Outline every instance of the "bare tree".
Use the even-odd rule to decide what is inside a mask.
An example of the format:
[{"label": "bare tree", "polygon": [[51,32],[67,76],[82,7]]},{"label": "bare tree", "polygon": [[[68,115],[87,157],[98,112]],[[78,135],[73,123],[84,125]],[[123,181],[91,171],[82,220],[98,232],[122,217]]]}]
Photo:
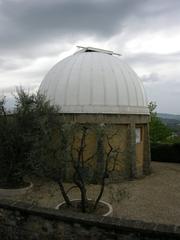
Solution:
[{"label": "bare tree", "polygon": [[[87,140],[89,132],[95,130],[96,138],[99,133],[101,139],[103,148],[104,148],[101,156],[104,160],[104,164],[101,178],[100,183],[100,190],[92,208],[95,211],[102,196],[104,191],[105,185],[105,181],[108,177],[111,172],[115,170],[115,166],[119,155],[122,151],[120,151],[120,146],[116,147],[113,146],[112,141],[113,137],[117,135],[119,131],[116,131],[110,134],[106,133],[105,127],[99,126],[85,126],[77,124],[71,126],[70,141],[67,142],[68,146],[67,148],[70,154],[70,161],[72,165],[73,173],[73,181],[75,185],[73,186],[65,192],[63,190],[63,195],[65,201],[68,206],[70,206],[69,202],[70,200],[68,196],[67,196],[70,191],[75,187],[79,189],[81,196],[81,208],[82,212],[86,212],[89,207],[89,202],[87,196],[87,186],[88,182],[85,175],[86,170],[87,166],[94,167],[89,163],[97,161],[97,154],[99,150],[97,147],[92,152],[89,156],[86,155],[86,151],[88,148]],[[107,141],[107,149],[105,146],[105,141]],[[64,184],[61,182],[58,183],[62,186]],[[110,170],[110,164],[111,163],[112,167]],[[64,193],[66,193],[66,196],[64,196]],[[78,142],[77,140],[78,137]]]},{"label": "bare tree", "polygon": [[[108,134],[105,130],[106,126],[96,126],[85,124],[59,122],[58,125],[54,129],[54,130],[49,128],[49,131],[44,131],[45,136],[41,136],[42,142],[40,140],[37,147],[37,154],[41,153],[41,155],[35,157],[39,165],[39,159],[43,160],[40,167],[44,174],[57,182],[65,202],[68,207],[73,207],[69,194],[74,188],[79,189],[80,195],[80,202],[79,206],[82,212],[89,212],[89,210],[95,211],[102,196],[104,191],[106,178],[109,176],[110,172],[114,171],[119,154],[121,153],[120,146],[114,146],[112,141],[114,136],[118,135],[118,130]],[[87,187],[90,181],[88,174],[88,171],[94,167],[97,157],[101,157],[105,160],[102,169],[100,184],[100,190],[98,195],[94,202],[88,201],[87,192]],[[73,185],[68,189],[66,191],[64,184],[66,168],[68,164],[68,170],[71,171]],[[101,144],[97,144],[93,149],[89,150],[89,145],[88,138],[92,132],[101,143]],[[56,142],[51,136],[53,135],[53,131],[55,131],[57,136]],[[104,149],[99,149],[100,145]]]}]

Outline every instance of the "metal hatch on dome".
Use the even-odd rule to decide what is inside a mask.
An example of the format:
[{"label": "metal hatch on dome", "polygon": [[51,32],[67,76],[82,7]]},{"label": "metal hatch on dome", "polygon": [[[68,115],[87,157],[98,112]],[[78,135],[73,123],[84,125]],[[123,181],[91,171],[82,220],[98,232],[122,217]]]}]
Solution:
[{"label": "metal hatch on dome", "polygon": [[99,52],[111,55],[116,55],[121,56],[121,54],[113,52],[113,51],[103,49],[91,47],[77,46],[77,48],[81,48],[81,50],[75,53],[76,55],[76,53],[89,52]]}]

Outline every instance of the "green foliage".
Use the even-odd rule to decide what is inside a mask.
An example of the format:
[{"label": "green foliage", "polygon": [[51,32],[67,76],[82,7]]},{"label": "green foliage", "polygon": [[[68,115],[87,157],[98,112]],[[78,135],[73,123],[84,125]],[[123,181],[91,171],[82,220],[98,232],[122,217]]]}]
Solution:
[{"label": "green foliage", "polygon": [[[89,173],[93,173],[92,162],[98,158],[104,161],[101,167],[101,185],[99,193],[95,201],[93,209],[95,210],[103,193],[105,185],[105,180],[108,176],[108,165],[111,161],[113,167],[121,150],[113,146],[112,137],[118,133],[109,134],[105,134],[103,124],[99,126],[93,126],[88,124],[70,123],[66,123],[62,121],[63,117],[58,115],[59,109],[50,105],[49,101],[46,101],[45,97],[39,94],[30,94],[19,88],[16,98],[16,105],[12,115],[8,115],[5,106],[5,99],[0,100],[0,185],[16,186],[22,182],[25,174],[35,173],[42,176],[50,177],[58,183],[62,194],[67,205],[71,205],[67,192],[69,192],[72,188],[66,192],[64,188],[63,182],[66,176],[66,170],[72,174],[72,179],[75,185],[79,189],[81,196],[81,201],[82,211],[86,212],[88,204],[86,184],[89,184]],[[95,133],[97,138],[96,147],[93,152],[88,150],[88,137]],[[104,150],[104,140],[109,147]]]},{"label": "green foliage", "polygon": [[150,137],[151,143],[155,143],[164,142],[168,141],[168,138],[171,137],[172,133],[170,129],[163,123],[162,122],[157,116],[157,113],[153,110],[155,110],[157,105],[155,103],[151,102],[149,103],[150,119]]},{"label": "green foliage", "polygon": [[173,162],[179,163],[180,147],[180,139],[178,136],[174,136],[172,130],[165,125],[157,116],[157,114],[154,110],[156,109],[156,104],[150,101],[149,106],[151,120],[150,125],[150,130],[151,150],[151,155],[152,161]]},{"label": "green foliage", "polygon": [[166,118],[168,119],[162,118],[161,117],[161,121],[170,128],[173,133],[171,139],[170,138],[171,142],[174,141],[174,143],[178,141],[178,138],[180,143],[180,119],[179,121],[177,116],[177,119],[172,119]]},{"label": "green foliage", "polygon": [[166,142],[169,144],[175,144],[179,143],[180,145],[180,136],[173,136],[172,134],[171,138],[170,136]]},{"label": "green foliage", "polygon": [[15,98],[16,102],[16,105],[11,115],[8,115],[7,111],[5,108],[5,101],[3,98],[0,102],[0,167],[0,185],[18,185],[23,179],[24,175],[32,169],[32,164],[30,160],[31,153],[38,140],[42,137],[44,131],[48,131],[49,123],[53,124],[55,118],[53,118],[53,114],[56,114],[58,109],[55,107],[51,106],[49,102],[45,100],[45,97],[39,94],[30,94],[21,89],[19,89]]},{"label": "green foliage", "polygon": [[156,103],[151,101],[152,102],[149,102],[148,106],[151,118],[152,116],[156,116],[157,114],[157,113],[153,111],[156,109],[157,105]]},{"label": "green foliage", "polygon": [[151,119],[150,126],[150,139],[152,143],[165,142],[166,142],[171,135],[172,133],[170,129],[168,127],[162,123],[160,119],[156,117],[152,117]]},{"label": "green foliage", "polygon": [[151,153],[152,161],[168,162],[175,163],[180,163],[180,143],[166,144],[158,143],[160,144],[153,144],[151,147]]}]

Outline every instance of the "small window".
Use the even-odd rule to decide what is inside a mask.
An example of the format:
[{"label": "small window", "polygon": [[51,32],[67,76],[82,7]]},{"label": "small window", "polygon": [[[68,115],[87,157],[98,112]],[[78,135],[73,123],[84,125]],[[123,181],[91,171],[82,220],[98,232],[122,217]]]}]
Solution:
[{"label": "small window", "polygon": [[141,128],[136,128],[135,132],[136,130],[136,144],[141,142]]}]

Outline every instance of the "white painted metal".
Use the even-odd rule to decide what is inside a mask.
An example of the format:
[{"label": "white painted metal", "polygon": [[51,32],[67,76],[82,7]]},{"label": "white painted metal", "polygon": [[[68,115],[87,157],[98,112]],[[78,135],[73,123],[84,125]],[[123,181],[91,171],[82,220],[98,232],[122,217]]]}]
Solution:
[{"label": "white painted metal", "polygon": [[113,52],[113,51],[103,49],[91,47],[78,46],[76,47],[83,49],[75,53],[76,55],[76,53],[89,51],[98,52],[104,53],[112,55],[116,55],[121,56],[121,54]]},{"label": "white painted metal", "polygon": [[149,114],[146,98],[142,82],[141,81],[133,70],[123,61],[119,58],[112,55],[94,49],[94,51],[80,51],[76,54],[66,58],[55,65],[48,73],[45,77],[40,86],[40,92],[46,95],[47,97],[52,103],[60,106],[63,113],[96,113],[119,114]]}]

